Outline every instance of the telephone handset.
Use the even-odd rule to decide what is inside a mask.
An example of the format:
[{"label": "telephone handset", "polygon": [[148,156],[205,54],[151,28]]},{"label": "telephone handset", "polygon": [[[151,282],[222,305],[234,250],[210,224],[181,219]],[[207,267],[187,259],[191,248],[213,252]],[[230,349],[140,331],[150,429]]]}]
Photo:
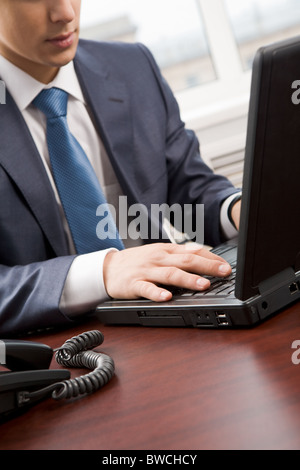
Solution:
[{"label": "telephone handset", "polygon": [[[5,419],[50,396],[55,400],[66,399],[85,395],[93,392],[104,386],[113,377],[115,368],[113,359],[105,354],[91,350],[103,343],[104,337],[100,331],[94,330],[69,339],[59,348],[55,350],[46,345],[29,341],[7,340],[0,341],[0,364],[11,370],[0,372],[0,419]],[[49,369],[54,354],[57,363],[64,367],[75,367],[92,369],[90,373],[70,380],[70,371],[62,369]]]}]

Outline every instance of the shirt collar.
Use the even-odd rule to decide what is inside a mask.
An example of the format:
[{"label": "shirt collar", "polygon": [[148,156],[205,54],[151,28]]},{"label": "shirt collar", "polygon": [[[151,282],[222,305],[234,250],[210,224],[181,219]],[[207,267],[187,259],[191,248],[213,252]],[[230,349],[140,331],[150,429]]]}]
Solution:
[{"label": "shirt collar", "polygon": [[80,101],[85,102],[82,92],[74,67],[73,61],[62,67],[53,81],[46,85],[36,80],[2,56],[0,54],[0,61],[1,79],[4,80],[6,87],[12,96],[20,110],[23,111],[29,106],[37,95],[44,89],[55,87],[62,89]]}]

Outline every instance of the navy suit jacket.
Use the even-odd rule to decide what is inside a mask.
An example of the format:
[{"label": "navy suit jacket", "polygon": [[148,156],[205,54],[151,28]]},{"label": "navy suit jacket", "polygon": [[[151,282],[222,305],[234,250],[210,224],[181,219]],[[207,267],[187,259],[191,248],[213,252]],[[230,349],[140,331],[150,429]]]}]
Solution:
[{"label": "navy suit jacket", "polygon": [[[141,203],[150,208],[151,204],[173,203],[187,204],[194,203],[205,204],[205,242],[214,246],[221,241],[219,222],[220,205],[224,199],[237,191],[225,178],[213,174],[200,158],[198,139],[192,131],[186,130],[179,114],[178,106],[170,89],[163,79],[157,66],[148,50],[140,44],[100,43],[81,40],[74,61],[76,71],[84,94],[93,114],[95,124],[129,204]],[[0,106],[0,337],[13,336],[20,332],[73,323],[59,311],[59,303],[65,280],[74,257],[69,255],[65,236],[53,192],[33,139],[21,114],[11,96],[7,94],[6,104]]]}]

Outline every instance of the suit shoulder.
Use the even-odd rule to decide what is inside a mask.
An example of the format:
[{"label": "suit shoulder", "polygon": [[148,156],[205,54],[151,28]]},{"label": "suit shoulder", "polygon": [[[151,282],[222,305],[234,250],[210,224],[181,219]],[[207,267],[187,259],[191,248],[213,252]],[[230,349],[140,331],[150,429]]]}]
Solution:
[{"label": "suit shoulder", "polygon": [[78,55],[87,54],[95,59],[101,58],[108,62],[112,61],[116,62],[121,61],[122,64],[124,60],[129,61],[148,61],[155,62],[149,49],[144,45],[140,43],[130,43],[114,41],[98,41],[81,39],[79,42],[78,51]]}]

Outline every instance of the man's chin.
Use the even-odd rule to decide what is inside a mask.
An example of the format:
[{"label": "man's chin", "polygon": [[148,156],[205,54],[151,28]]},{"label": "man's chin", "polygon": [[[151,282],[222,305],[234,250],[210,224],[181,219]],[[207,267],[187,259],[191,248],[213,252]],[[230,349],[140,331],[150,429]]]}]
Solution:
[{"label": "man's chin", "polygon": [[[52,66],[55,67],[59,67],[63,66],[67,64],[73,60],[76,54],[77,49],[79,40],[77,37],[72,44],[71,46],[64,48],[56,47],[51,44],[49,44],[47,48],[49,53],[47,62]],[[51,49],[49,52],[49,48]]]},{"label": "man's chin", "polygon": [[66,53],[66,52],[59,54],[52,58],[49,58],[48,63],[48,65],[54,68],[59,68],[64,66],[71,62],[74,58],[76,54],[76,49],[75,51]]}]

